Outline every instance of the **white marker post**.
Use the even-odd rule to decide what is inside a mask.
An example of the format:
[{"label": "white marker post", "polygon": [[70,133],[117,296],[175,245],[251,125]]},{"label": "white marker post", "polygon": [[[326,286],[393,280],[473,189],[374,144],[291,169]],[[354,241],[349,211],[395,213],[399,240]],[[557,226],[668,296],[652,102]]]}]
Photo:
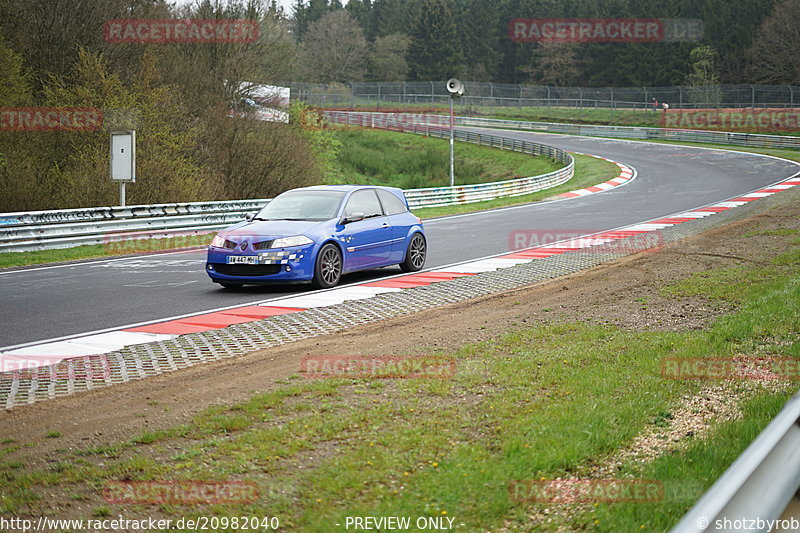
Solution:
[{"label": "white marker post", "polygon": [[125,186],[126,182],[135,183],[135,131],[117,131],[111,132],[110,147],[110,172],[111,180],[120,183],[120,206],[124,207],[126,202],[125,197]]}]

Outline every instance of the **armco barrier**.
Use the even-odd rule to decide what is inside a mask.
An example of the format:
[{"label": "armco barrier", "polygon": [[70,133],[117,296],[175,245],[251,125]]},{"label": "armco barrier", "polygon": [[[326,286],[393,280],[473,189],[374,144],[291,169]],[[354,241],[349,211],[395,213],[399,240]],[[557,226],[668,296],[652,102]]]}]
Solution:
[{"label": "armco barrier", "polygon": [[700,533],[704,531],[769,531],[779,529],[772,526],[749,527],[758,521],[774,524],[778,521],[796,524],[791,527],[781,526],[780,531],[798,531],[797,525],[800,519],[796,514],[787,513],[787,508],[800,488],[800,427],[797,422],[800,417],[800,392],[785,404],[784,408],[671,531],[675,533]]},{"label": "armco barrier", "polygon": [[62,248],[107,242],[110,236],[124,232],[133,238],[133,231],[149,238],[163,238],[180,231],[185,235],[192,231],[198,234],[215,230],[242,220],[246,214],[263,207],[269,200],[241,200],[232,201],[164,204],[121,207],[104,207],[0,214],[0,251],[25,251]]},{"label": "armco barrier", "polygon": [[[268,203],[271,199],[254,199],[231,201],[164,204],[121,207],[104,207],[0,214],[0,252],[42,250],[140,239],[167,238],[178,233],[184,237],[212,232],[242,220],[246,215],[259,209]],[[564,168],[544,175],[497,182],[451,187],[440,187],[406,190],[406,194],[411,208],[445,206],[526,194],[558,185],[569,180],[574,173],[574,161],[571,155],[555,148],[537,143],[509,140],[497,136],[467,132],[457,132],[457,140],[509,150],[550,157],[566,164]],[[449,136],[449,129],[441,125],[441,117],[431,115],[437,123],[411,125],[408,114],[398,117],[382,114],[374,114],[368,118],[356,113],[337,113],[328,120],[366,125],[368,119],[370,126],[442,137]]]}]

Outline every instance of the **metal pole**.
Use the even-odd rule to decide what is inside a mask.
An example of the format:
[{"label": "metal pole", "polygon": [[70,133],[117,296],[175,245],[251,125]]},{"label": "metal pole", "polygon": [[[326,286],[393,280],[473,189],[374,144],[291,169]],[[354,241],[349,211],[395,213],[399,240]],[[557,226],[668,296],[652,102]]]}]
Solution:
[{"label": "metal pole", "polygon": [[454,185],[454,121],[453,102],[453,98],[451,95],[450,100],[450,186],[453,187]]},{"label": "metal pole", "polygon": [[125,181],[120,181],[119,185],[120,201],[120,205],[121,207],[125,207],[126,203],[126,196]]}]

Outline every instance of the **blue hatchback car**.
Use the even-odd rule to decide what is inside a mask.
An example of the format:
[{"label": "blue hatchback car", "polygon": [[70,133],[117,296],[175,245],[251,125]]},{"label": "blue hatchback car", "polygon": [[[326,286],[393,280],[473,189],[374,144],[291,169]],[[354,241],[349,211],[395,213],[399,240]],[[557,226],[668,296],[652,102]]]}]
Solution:
[{"label": "blue hatchback car", "polygon": [[396,264],[405,272],[419,271],[424,265],[427,253],[427,246],[422,220],[410,213],[407,201],[401,189],[389,187],[344,185],[340,186],[317,186],[290,190],[279,195],[253,216],[218,233],[208,248],[206,270],[212,281],[226,288],[237,288],[247,284],[310,282],[317,288],[328,288],[339,284],[342,274]]}]

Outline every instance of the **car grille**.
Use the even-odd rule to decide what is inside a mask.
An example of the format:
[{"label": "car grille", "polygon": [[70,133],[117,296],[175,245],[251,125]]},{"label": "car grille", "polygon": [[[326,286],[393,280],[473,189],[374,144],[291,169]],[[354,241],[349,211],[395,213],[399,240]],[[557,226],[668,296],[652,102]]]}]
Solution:
[{"label": "car grille", "polygon": [[258,242],[253,244],[252,248],[255,250],[269,249],[271,248],[274,241],[275,240],[268,240],[266,241]]},{"label": "car grille", "polygon": [[213,267],[215,271],[221,274],[233,276],[262,276],[276,274],[280,271],[282,265],[270,264],[260,265],[240,264],[212,263]]},{"label": "car grille", "polygon": [[223,247],[227,249],[234,249],[237,245],[236,243],[226,239],[224,243]]}]

